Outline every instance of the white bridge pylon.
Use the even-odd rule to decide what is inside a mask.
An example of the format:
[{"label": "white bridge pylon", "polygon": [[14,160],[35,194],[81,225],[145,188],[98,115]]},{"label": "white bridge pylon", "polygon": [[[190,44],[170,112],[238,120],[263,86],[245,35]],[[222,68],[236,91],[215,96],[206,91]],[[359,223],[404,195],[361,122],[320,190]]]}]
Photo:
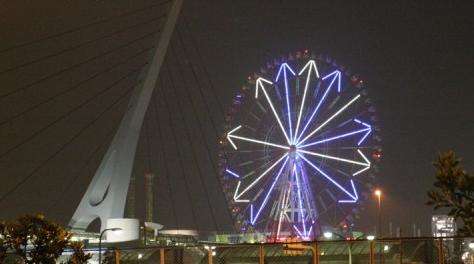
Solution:
[{"label": "white bridge pylon", "polygon": [[92,221],[98,218],[101,220],[101,230],[104,230],[107,219],[112,218],[123,218],[130,179],[138,141],[144,117],[150,101],[167,49],[172,34],[182,5],[182,0],[174,0],[168,13],[167,20],[157,40],[157,44],[151,61],[148,66],[144,71],[144,76],[140,83],[135,87],[126,112],[114,137],[94,176],[72,218],[70,221],[69,226],[74,229],[86,229]]}]

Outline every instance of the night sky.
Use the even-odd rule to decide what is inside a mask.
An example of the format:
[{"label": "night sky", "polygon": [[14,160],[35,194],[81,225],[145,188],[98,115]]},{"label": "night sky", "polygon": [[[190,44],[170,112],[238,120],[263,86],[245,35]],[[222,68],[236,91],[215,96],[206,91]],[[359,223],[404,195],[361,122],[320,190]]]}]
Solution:
[{"label": "night sky", "polygon": [[[220,105],[226,108],[249,74],[256,71],[269,60],[296,51],[307,49],[328,55],[362,75],[380,120],[383,154],[378,183],[383,190],[384,223],[393,222],[394,227],[401,226],[405,234],[411,234],[411,226],[414,222],[428,235],[432,210],[425,205],[426,193],[434,181],[432,162],[438,152],[453,149],[463,159],[467,170],[472,172],[474,123],[473,61],[472,2],[468,1],[279,1],[185,1],[179,22],[164,64],[157,89],[147,113],[139,144],[134,173],[137,178],[137,201],[142,200],[143,172],[152,171],[157,175],[156,186],[155,219],[169,227],[229,230],[230,223],[222,195],[208,156],[207,147],[214,160],[217,155],[217,134],[222,134],[223,116]],[[13,49],[7,48],[157,3],[149,0],[119,1],[2,1],[0,7],[0,195],[8,194],[0,203],[0,217],[9,218],[21,213],[41,211],[63,223],[67,223],[89,182],[126,107],[128,92],[138,78],[137,70],[150,57],[147,51],[155,39],[148,34],[161,26],[158,17],[166,10],[166,5],[147,8],[140,12],[55,38]],[[71,92],[58,96],[25,114],[12,119],[20,113],[128,57],[133,57],[118,68],[88,82]],[[134,44],[69,71],[64,71],[46,80],[40,81],[50,74],[135,39]],[[36,59],[45,57],[78,44],[136,24],[141,20],[143,24],[104,39],[31,64]],[[362,230],[374,230],[375,201],[367,201],[358,226]],[[204,127],[206,140],[196,140],[191,149],[186,142],[173,142],[173,128],[182,133],[188,128],[192,138],[198,138],[200,125]],[[198,83],[211,92],[207,71],[218,96],[199,101]],[[203,165],[201,178],[196,176],[191,153],[197,154]],[[97,96],[92,96],[124,75],[129,76],[112,88]],[[46,129],[41,129],[68,111],[72,112]],[[136,205],[138,216],[144,216],[144,202]],[[197,110],[190,109],[190,99],[197,100]],[[76,111],[70,110],[84,101],[89,103]],[[96,122],[88,126],[104,109],[108,109]],[[26,181],[13,191],[9,191],[26,177]],[[213,215],[209,213],[208,197],[212,204]],[[190,67],[194,67],[198,80],[194,78]],[[169,195],[170,188],[176,195]]]}]

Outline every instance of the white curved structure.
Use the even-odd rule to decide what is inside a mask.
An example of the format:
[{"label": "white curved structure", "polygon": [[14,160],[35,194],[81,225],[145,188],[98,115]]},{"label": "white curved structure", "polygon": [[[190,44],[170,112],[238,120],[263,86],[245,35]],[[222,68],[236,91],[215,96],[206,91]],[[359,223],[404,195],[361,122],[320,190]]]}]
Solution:
[{"label": "white curved structure", "polygon": [[111,218],[107,220],[106,228],[121,228],[117,231],[109,231],[105,233],[106,237],[106,242],[122,242],[138,240],[139,238],[139,220],[131,218]]},{"label": "white curved structure", "polygon": [[125,204],[139,136],[145,114],[154,88],[156,84],[157,78],[182,4],[182,0],[174,0],[167,14],[167,20],[161,30],[153,56],[138,85],[134,90],[128,106],[128,110],[125,114],[117,131],[105,155],[88,188],[74,214],[70,221],[69,226],[74,229],[86,229],[92,221],[98,218],[101,220],[101,230],[105,230],[105,224],[109,218],[122,218],[124,214]]}]

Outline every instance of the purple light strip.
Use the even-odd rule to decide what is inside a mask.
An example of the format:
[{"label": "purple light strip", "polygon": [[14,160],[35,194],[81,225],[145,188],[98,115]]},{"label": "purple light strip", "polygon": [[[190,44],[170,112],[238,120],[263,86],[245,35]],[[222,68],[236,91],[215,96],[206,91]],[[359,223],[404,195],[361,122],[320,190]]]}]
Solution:
[{"label": "purple light strip", "polygon": [[312,167],[315,169],[328,180],[335,185],[341,190],[353,199],[357,201],[358,197],[356,193],[354,194],[352,194],[349,192],[343,187],[323,171],[311,162],[303,155],[298,153],[298,157],[299,156]]},{"label": "purple light strip", "polygon": [[371,125],[368,124],[357,119],[354,119],[354,121],[365,126],[368,130],[366,134],[358,141],[358,145],[359,147],[368,136],[371,133],[372,129]]},{"label": "purple light strip", "polygon": [[278,81],[282,71],[283,71],[285,90],[286,95],[287,111],[288,121],[289,125],[290,143],[294,142],[292,125],[291,114],[291,109],[289,97],[289,91],[287,74],[287,70],[289,70],[293,75],[297,75],[296,74],[287,63],[282,63],[278,72],[275,82],[277,82]]},{"label": "purple light strip", "polygon": [[[289,157],[287,156],[272,184],[264,199],[254,219],[251,215],[251,221],[252,225],[254,225],[256,221],[262,210],[266,204],[271,193],[274,188],[277,181],[286,165],[287,161],[288,161]],[[253,213],[253,210],[252,211]]]},{"label": "purple light strip", "polygon": [[342,92],[341,91],[341,72],[339,71],[337,71],[338,83],[338,93]]},{"label": "purple light strip", "polygon": [[367,128],[371,128],[371,125],[368,124],[359,120],[360,119],[354,119],[354,121],[367,127]]},{"label": "purple light strip", "polygon": [[301,190],[299,180],[299,178],[296,167],[296,163],[294,166],[294,172],[297,184],[297,192],[299,203],[301,218],[301,223],[303,227],[303,234],[306,235],[306,224],[304,219],[303,204],[302,205]]},{"label": "purple light strip", "polygon": [[253,218],[253,210],[254,212],[253,208],[254,208],[252,203],[251,205],[250,203],[250,219],[253,226],[252,220]]},{"label": "purple light strip", "polygon": [[228,169],[226,169],[227,174],[228,173],[236,178],[240,178],[240,176],[236,173]]},{"label": "purple light strip", "polygon": [[365,135],[358,141],[358,145],[359,147],[368,136],[371,132],[373,130],[369,129]]},{"label": "purple light strip", "polygon": [[[307,188],[303,188],[303,193],[304,193],[308,194],[306,196],[308,207],[308,208],[312,207],[309,205],[312,204],[312,199],[311,201],[312,194],[311,196],[311,191],[308,187],[310,186],[308,182],[307,174],[306,173],[304,169],[303,171],[303,167],[300,167],[301,175],[302,180],[303,178],[303,186]],[[311,211],[308,211],[308,214],[311,218],[310,212]],[[312,222],[314,222],[314,221],[311,217]]]},{"label": "purple light strip", "polygon": [[310,237],[313,229],[313,225],[312,227],[311,225],[307,235],[308,239]]},{"label": "purple light strip", "polygon": [[324,101],[332,86],[335,80],[338,75],[334,73],[336,72],[336,71],[332,73],[323,77],[322,80],[324,80],[331,76],[335,74],[335,78],[333,78],[331,82],[320,100],[317,105],[310,117],[306,123],[300,134],[297,138],[296,142],[300,142],[299,141],[308,127],[311,123],[312,120],[316,114],[320,107]]}]

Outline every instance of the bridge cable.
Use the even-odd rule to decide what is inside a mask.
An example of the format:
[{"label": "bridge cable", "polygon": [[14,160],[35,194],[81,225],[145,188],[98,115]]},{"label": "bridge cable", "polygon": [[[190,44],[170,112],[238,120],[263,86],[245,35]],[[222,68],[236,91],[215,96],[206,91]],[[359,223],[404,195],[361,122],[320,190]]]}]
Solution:
[{"label": "bridge cable", "polygon": [[86,60],[82,61],[49,74],[35,81],[31,82],[16,89],[12,91],[0,95],[0,99],[10,96],[17,93],[22,92],[31,87],[47,80],[81,66],[85,64],[110,54],[123,48],[128,47],[137,42],[155,34],[160,32],[158,29],[149,33],[140,36],[117,47],[101,53]]},{"label": "bridge cable", "polygon": [[121,77],[92,96],[88,98],[84,101],[78,105],[77,105],[51,122],[39,129],[25,139],[11,147],[7,149],[7,150],[0,154],[0,158],[4,157],[13,151],[21,147],[25,144],[33,139],[40,134],[61,121],[72,114],[76,111],[82,108],[92,101],[97,97],[103,94],[115,86],[115,85],[137,73],[146,63],[137,68],[133,70],[124,76]]},{"label": "bridge cable", "polygon": [[[197,219],[194,206],[192,200],[190,196],[190,188],[189,184],[187,180],[187,175],[186,171],[184,167],[183,158],[181,151],[180,152],[181,148],[177,147],[177,153],[179,165],[183,179],[185,183],[184,185],[188,199],[191,205],[191,213],[194,221],[194,225],[197,231],[196,219]],[[171,109],[168,101],[163,97],[167,94],[161,89],[157,90],[162,92],[161,96],[164,100],[165,106],[168,116],[168,123],[170,127],[174,132],[172,132],[173,141],[175,142],[176,146],[178,146],[179,142],[176,135],[176,127],[172,120]],[[166,63],[163,68],[166,68],[166,72],[168,76],[167,78],[169,82],[173,81],[170,71],[168,63]],[[179,100],[177,97],[175,100]],[[172,85],[174,86],[174,82]]]},{"label": "bridge cable", "polygon": [[166,17],[165,15],[161,15],[148,20],[144,21],[125,28],[114,31],[106,35],[80,43],[71,47],[63,49],[56,53],[43,56],[33,60],[5,69],[0,71],[0,75],[20,69],[30,65],[36,64],[45,60],[61,55],[70,51],[76,50],[82,47],[92,43],[112,37],[116,35],[137,27],[140,27],[144,25],[161,19]]},{"label": "bridge cable", "polygon": [[[230,204],[227,197],[222,188],[222,180],[219,174],[219,171],[216,164],[215,165],[215,160],[208,145],[208,141],[204,138],[203,138],[208,156],[213,167],[217,181],[220,185],[221,194],[224,198],[226,202],[226,208],[229,216],[232,221],[234,221],[234,217],[232,215],[228,206]],[[191,61],[189,61],[192,74],[196,82],[201,99],[204,103],[207,115],[208,115],[211,122],[216,139],[220,137],[217,127],[211,116],[212,110],[211,112],[210,107],[205,99],[204,93],[199,81],[193,65]],[[181,44],[184,55],[188,58],[190,57],[186,52],[186,48],[184,44],[179,30],[177,30],[178,35],[178,39]],[[200,123],[200,130],[202,135],[205,135],[204,130]]]},{"label": "bridge cable", "polygon": [[[165,170],[163,174],[165,177],[168,189],[169,196],[171,201],[171,208],[174,220],[178,230],[180,229],[180,225],[177,219],[177,214],[176,214],[174,194],[172,188],[169,177],[170,174],[168,166],[165,160],[164,149],[162,146],[160,149],[160,155],[161,159],[165,165],[163,166]],[[165,142],[163,135],[162,126],[160,120],[160,116],[157,109],[161,106],[160,102],[156,98],[156,93],[158,89],[163,89],[164,85],[163,79],[160,77],[160,86],[155,88],[155,92],[152,96],[152,103],[151,107],[156,118],[155,121],[158,129],[158,134],[161,143]],[[160,97],[160,99],[165,99],[163,98]]]},{"label": "bridge cable", "polygon": [[124,17],[144,11],[148,10],[151,8],[169,3],[172,0],[168,0],[161,2],[141,8],[135,10],[124,12],[115,16],[110,17],[77,27],[58,33],[43,37],[35,40],[29,41],[6,48],[0,50],[0,53],[4,53],[12,50],[28,46],[47,40],[53,39],[68,34],[83,30],[84,29],[104,23],[111,21],[118,18]]},{"label": "bridge cable", "polygon": [[103,140],[100,141],[101,143],[97,145],[88,157],[84,160],[84,164],[81,168],[77,170],[73,177],[66,183],[66,187],[62,190],[57,198],[51,202],[49,206],[47,207],[46,211],[50,211],[63,201],[64,195],[68,194],[71,188],[78,179],[82,172],[86,169],[96,156],[102,148],[106,147],[110,142],[109,138],[111,139],[117,130],[120,125],[120,120],[117,124],[112,126],[112,128],[108,130]]},{"label": "bridge cable", "polygon": [[5,193],[0,196],[0,204],[9,196],[25,183],[41,169],[50,161],[54,159],[57,156],[70,145],[73,141],[81,136],[84,132],[98,121],[105,113],[111,109],[122,100],[128,96],[133,90],[135,86],[130,86],[132,87],[128,89],[121,95],[110,105],[108,106],[93,119],[87,125],[83,127],[76,133],[64,144],[44,161],[38,166],[30,172],[27,176],[23,178],[16,184]]},{"label": "bridge cable", "polygon": [[[185,118],[185,114],[183,110],[183,105],[180,104],[181,100],[177,100],[180,111],[180,118],[187,128],[185,131],[186,137],[190,145],[193,155],[193,160],[196,165],[198,169],[198,174],[200,182],[203,188],[206,195],[206,199],[210,212],[214,224],[215,230],[220,231],[215,218],[215,213],[211,204],[209,192],[204,180],[203,179],[203,170],[197,157],[198,155],[193,145],[190,132],[191,130],[188,123]],[[189,90],[185,88],[186,99],[188,100],[192,108],[192,111],[200,127],[201,127],[201,123],[198,115],[193,101],[190,97]],[[172,57],[174,57],[176,62],[179,67],[181,77],[184,76],[181,66],[174,50],[173,46],[170,46],[171,53]],[[172,80],[173,85],[172,89],[175,99],[178,97],[176,93],[177,87],[173,79]],[[206,142],[206,139],[203,136],[202,139]],[[172,74],[170,74],[170,78],[172,78]],[[188,87],[185,83],[184,87]],[[201,133],[202,136],[204,135]]]},{"label": "bridge cable", "polygon": [[42,82],[69,71],[90,62],[119,50],[123,48],[128,47],[137,42],[155,34],[161,31],[156,30],[149,33],[142,35],[138,38],[136,38],[117,47],[99,54],[86,60],[72,65],[47,75],[37,80],[22,86],[14,90],[4,94],[0,95],[0,99],[4,98],[17,93],[22,92]]},{"label": "bridge cable", "polygon": [[0,126],[4,125],[12,122],[18,118],[30,112],[47,103],[52,101],[57,98],[73,91],[79,88],[84,84],[98,77],[103,74],[110,72],[114,69],[119,67],[119,66],[127,64],[130,60],[135,58],[151,50],[154,47],[150,47],[139,51],[131,56],[127,57],[123,60],[117,63],[86,78],[82,80],[65,90],[61,91],[38,103],[30,106],[22,111],[11,116],[6,119],[7,120],[0,121]]},{"label": "bridge cable", "polygon": [[[184,24],[192,43],[191,46],[195,48],[194,49],[197,55],[199,62],[198,62],[201,66],[201,68],[203,71],[207,81],[208,81],[210,89],[215,99],[219,106],[221,112],[224,116],[225,110],[225,109],[222,102],[217,98],[219,98],[217,94],[216,88],[213,83],[204,61],[203,57],[198,47],[198,43],[195,37],[190,29],[189,24],[185,16],[182,16]],[[177,31],[179,31],[179,29],[177,26]]]}]

